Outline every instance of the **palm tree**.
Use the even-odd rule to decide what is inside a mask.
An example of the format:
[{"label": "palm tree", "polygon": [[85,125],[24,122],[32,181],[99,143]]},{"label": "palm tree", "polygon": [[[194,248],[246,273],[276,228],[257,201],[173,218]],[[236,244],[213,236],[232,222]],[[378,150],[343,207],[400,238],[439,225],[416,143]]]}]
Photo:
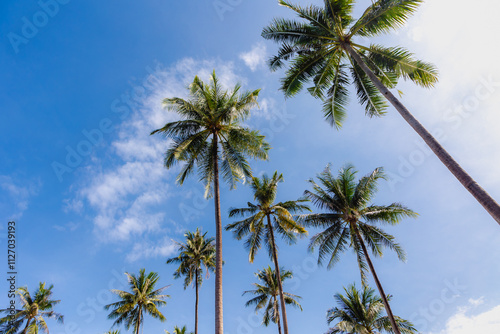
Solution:
[{"label": "palm tree", "polygon": [[[325,334],[342,334],[395,333],[392,329],[390,319],[386,316],[382,316],[382,311],[384,307],[383,300],[379,297],[374,295],[375,291],[365,285],[362,291],[358,291],[354,285],[350,285],[348,288],[344,288],[345,295],[338,293],[334,296],[338,306],[327,311],[327,320],[329,325],[336,320],[336,325]],[[395,320],[402,333],[407,334],[412,334],[417,332],[412,323],[395,316]],[[391,299],[388,295],[386,299]]]},{"label": "palm tree", "polygon": [[269,266],[256,273],[256,277],[258,277],[261,283],[252,283],[257,288],[254,290],[245,291],[243,295],[248,293],[257,296],[247,301],[246,306],[255,305],[255,310],[256,312],[265,307],[264,312],[263,325],[268,326],[271,321],[277,324],[279,333],[281,334],[280,317],[278,302],[278,295],[282,293],[284,294],[284,300],[286,304],[303,309],[296,299],[300,299],[302,297],[281,291],[282,290],[277,283],[293,277],[292,272],[281,268],[280,280],[278,279],[277,272]]},{"label": "palm tree", "polygon": [[145,276],[145,269],[141,269],[138,277],[133,274],[125,273],[128,280],[130,292],[119,290],[110,290],[119,296],[121,300],[104,306],[105,310],[113,309],[108,316],[109,319],[115,319],[113,326],[124,323],[127,330],[133,327],[136,334],[139,334],[139,331],[144,321],[144,314],[148,314],[154,318],[158,319],[163,322],[167,320],[157,307],[166,305],[165,299],[171,296],[161,294],[168,286],[163,287],[155,290],[156,285],[159,279],[159,275],[155,272],[151,272]]},{"label": "palm tree", "polygon": [[190,88],[188,100],[176,97],[164,99],[164,103],[167,107],[180,115],[182,120],[168,123],[163,127],[152,132],[151,134],[160,133],[174,141],[166,153],[164,162],[166,168],[171,168],[178,162],[185,163],[177,179],[178,183],[182,184],[188,175],[192,173],[196,165],[198,169],[200,181],[204,181],[206,188],[206,196],[210,196],[213,192],[215,199],[216,249],[215,316],[216,334],[223,334],[222,273],[222,226],[220,208],[219,167],[221,168],[223,179],[234,188],[237,182],[243,180],[251,175],[251,170],[246,157],[263,159],[267,159],[269,146],[262,135],[257,131],[253,131],[239,124],[249,116],[250,109],[255,106],[259,90],[240,93],[241,85],[237,85],[230,91],[223,90],[214,71],[211,77],[210,85],[204,83],[196,76]]},{"label": "palm tree", "polygon": [[[187,331],[187,330],[186,326],[184,326],[181,328],[180,328],[176,326],[175,326],[173,331],[172,334],[188,334]],[[165,334],[169,334],[171,333],[166,330],[165,329]],[[193,332],[189,333],[192,334],[192,333]]]},{"label": "palm tree", "polygon": [[184,285],[185,290],[194,280],[196,293],[195,308],[195,334],[198,334],[198,313],[199,291],[199,287],[202,283],[203,279],[203,268],[205,268],[207,279],[209,275],[209,271],[214,271],[215,265],[215,251],[214,238],[206,238],[206,232],[202,235],[198,228],[197,228],[195,233],[189,232],[185,233],[186,241],[185,245],[177,242],[179,254],[178,256],[167,260],[167,264],[174,263],[180,264],[174,275],[175,278],[180,278],[181,276],[185,276]]},{"label": "palm tree", "polygon": [[[11,309],[1,309],[0,313],[10,314],[0,320],[0,333],[11,334],[20,333],[20,334],[44,332],[49,333],[48,327],[46,323],[45,319],[54,319],[63,324],[63,315],[53,311],[54,306],[60,303],[60,300],[52,300],[52,294],[53,284],[46,288],[46,283],[40,282],[38,288],[35,293],[33,298],[26,287],[21,287],[17,289],[16,293],[20,298],[22,309],[15,309],[15,312],[12,316]],[[24,329],[20,329],[25,321]]]},{"label": "palm tree", "polygon": [[432,87],[437,81],[437,72],[434,66],[414,58],[412,53],[402,47],[386,47],[375,44],[368,46],[360,44],[360,38],[371,38],[391,31],[404,25],[409,17],[415,12],[422,0],[374,0],[357,21],[351,15],[355,0],[324,0],[324,8],[313,5],[304,8],[292,4],[284,0],[279,0],[280,4],[294,11],[303,21],[284,19],[276,19],[261,32],[264,38],[273,40],[281,45],[276,56],[270,59],[269,64],[272,70],[284,67],[286,62],[290,60],[290,66],[282,80],[281,88],[287,96],[293,96],[301,90],[305,82],[312,81],[313,86],[308,89],[312,96],[322,99],[324,116],[336,129],[341,126],[346,116],[346,107],[348,103],[348,86],[351,81],[356,89],[359,102],[364,106],[368,116],[381,116],[387,106],[384,98],[388,100],[431,149],[449,170],[489,213],[500,225],[500,207],[490,195],[476,183],[409,111],[388,89],[395,87],[399,78],[408,79],[423,87]]},{"label": "palm tree", "polygon": [[104,334],[120,334],[120,331],[118,330],[114,330],[112,331],[108,331]]},{"label": "palm tree", "polygon": [[302,204],[307,199],[301,199],[293,201],[274,203],[277,193],[277,186],[279,182],[283,182],[283,176],[275,172],[270,179],[266,174],[260,179],[256,177],[252,178],[251,186],[254,192],[254,198],[258,204],[248,203],[248,207],[244,208],[230,210],[229,217],[240,216],[249,216],[243,220],[226,226],[226,230],[232,230],[235,237],[240,240],[244,237],[249,236],[245,244],[249,250],[249,261],[252,263],[257,252],[262,244],[262,239],[269,250],[269,254],[273,261],[278,278],[277,281],[278,289],[280,297],[283,320],[284,333],[288,334],[288,329],[285,302],[285,297],[283,293],[277,253],[277,249],[274,231],[281,235],[288,243],[293,243],[296,239],[296,234],[306,234],[307,232],[303,227],[294,220],[292,214],[305,210],[309,210],[308,206]]},{"label": "palm tree", "polygon": [[306,190],[305,195],[321,210],[325,210],[325,213],[309,214],[302,217],[306,225],[325,229],[311,237],[309,248],[312,252],[315,247],[319,248],[318,263],[322,263],[329,256],[328,270],[340,259],[340,255],[350,246],[356,254],[363,284],[366,285],[366,271],[368,266],[372,274],[395,332],[399,333],[386,296],[376,273],[365,244],[366,242],[375,256],[382,256],[382,247],[387,247],[396,252],[400,260],[404,261],[406,256],[404,251],[399,244],[394,241],[394,237],[388,234],[374,224],[381,223],[396,225],[403,217],[416,217],[417,214],[399,203],[395,203],[384,206],[369,204],[377,190],[377,181],[385,177],[382,168],[377,168],[370,174],[361,178],[356,184],[355,177],[357,172],[352,165],[348,165],[340,170],[337,178],[333,177],[329,165],[324,172],[318,174],[319,186],[314,180],[310,180],[313,190]]}]

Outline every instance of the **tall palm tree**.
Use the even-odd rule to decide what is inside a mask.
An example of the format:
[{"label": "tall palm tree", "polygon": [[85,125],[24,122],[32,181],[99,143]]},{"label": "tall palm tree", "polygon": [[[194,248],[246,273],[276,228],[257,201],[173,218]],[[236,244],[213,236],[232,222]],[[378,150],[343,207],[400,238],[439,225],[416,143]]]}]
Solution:
[{"label": "tall palm tree", "polygon": [[255,305],[255,310],[256,312],[265,307],[264,312],[263,324],[267,327],[271,321],[277,324],[279,333],[281,334],[280,316],[278,302],[278,295],[282,293],[286,304],[303,309],[296,299],[300,299],[302,297],[281,291],[282,290],[277,283],[293,277],[292,272],[281,268],[280,280],[278,277],[278,273],[269,266],[256,273],[256,278],[257,276],[261,283],[252,283],[257,288],[254,290],[245,291],[243,295],[248,293],[257,296],[247,301],[246,306],[250,306]]},{"label": "tall palm tree", "polygon": [[[38,288],[32,298],[27,287],[21,287],[16,290],[16,293],[20,298],[22,309],[15,309],[15,312],[12,316],[11,309],[1,309],[0,313],[10,314],[0,319],[0,332],[7,334],[16,334],[37,333],[41,331],[45,333],[49,333],[48,327],[46,323],[45,319],[54,319],[63,324],[63,315],[53,311],[54,306],[60,303],[60,300],[52,300],[52,294],[53,284],[46,288],[46,283],[40,282]],[[26,323],[23,328],[24,321]]]},{"label": "tall palm tree", "polygon": [[162,293],[168,286],[157,289],[155,289],[160,277],[155,271],[145,275],[145,269],[141,269],[138,277],[133,274],[125,273],[128,280],[130,292],[119,290],[110,290],[120,297],[120,301],[103,306],[107,310],[112,309],[112,311],[108,316],[109,319],[115,319],[113,326],[124,323],[127,330],[133,327],[135,333],[139,334],[140,328],[144,321],[144,315],[147,314],[163,322],[167,320],[158,309],[158,307],[167,305],[165,299],[171,296],[162,294]]},{"label": "tall palm tree", "polygon": [[432,87],[437,81],[437,72],[434,66],[414,58],[413,54],[401,47],[385,47],[377,44],[363,45],[361,38],[372,38],[391,31],[404,25],[423,0],[375,0],[356,21],[351,15],[355,0],[324,0],[324,8],[313,5],[304,8],[290,3],[284,0],[279,0],[279,4],[294,11],[303,20],[276,19],[261,32],[264,38],[273,40],[281,45],[276,56],[270,59],[269,64],[272,71],[282,67],[290,60],[290,66],[282,80],[281,88],[287,96],[293,96],[301,90],[305,82],[312,81],[313,86],[307,89],[315,97],[322,99],[324,116],[334,126],[339,128],[346,116],[346,107],[348,103],[348,85],[352,82],[356,89],[359,102],[364,106],[368,116],[381,116],[387,106],[384,98],[389,101],[450,171],[500,225],[500,206],[486,191],[477,184],[395,96],[389,89],[394,88],[400,78],[410,80],[423,87]]},{"label": "tall palm tree", "polygon": [[361,178],[356,182],[356,172],[352,165],[348,165],[340,170],[337,178],[333,177],[329,165],[323,172],[318,175],[319,185],[314,180],[310,180],[313,190],[306,190],[305,194],[319,209],[327,212],[306,215],[302,217],[306,225],[320,228],[324,230],[314,235],[311,239],[309,247],[312,252],[317,246],[319,250],[318,262],[321,264],[329,256],[328,269],[338,262],[342,253],[351,247],[356,254],[363,284],[366,285],[366,276],[367,264],[372,274],[395,332],[399,333],[387,299],[372,262],[365,244],[366,242],[375,256],[381,256],[383,247],[387,247],[396,252],[400,260],[404,261],[406,256],[404,251],[399,244],[394,241],[394,237],[376,226],[377,223],[395,225],[404,217],[414,217],[418,215],[406,207],[398,203],[383,206],[370,204],[377,190],[377,181],[385,177],[382,168],[377,168],[370,174]]},{"label": "tall palm tree", "polygon": [[175,263],[180,265],[174,273],[175,278],[185,277],[184,284],[184,289],[185,289],[194,282],[196,292],[195,305],[195,334],[198,334],[198,313],[199,291],[199,287],[202,283],[203,279],[203,272],[205,267],[207,279],[209,275],[209,271],[214,271],[215,267],[215,251],[214,238],[206,238],[206,233],[202,234],[197,227],[196,233],[188,232],[185,233],[186,240],[185,244],[177,242],[179,254],[178,256],[167,260],[167,264]]},{"label": "tall palm tree", "polygon": [[165,156],[165,168],[171,168],[178,162],[185,163],[177,179],[178,183],[182,184],[188,175],[192,173],[196,165],[198,169],[200,181],[204,181],[206,188],[206,196],[214,195],[216,231],[216,269],[215,300],[216,334],[223,334],[222,273],[222,228],[220,206],[219,167],[221,168],[223,179],[234,188],[237,182],[242,180],[251,175],[251,170],[246,157],[263,159],[267,159],[269,147],[263,136],[257,132],[244,127],[239,124],[249,116],[250,109],[257,104],[256,100],[260,90],[251,91],[240,93],[241,86],[237,84],[231,91],[223,90],[214,71],[209,84],[205,84],[196,76],[190,87],[188,100],[176,97],[164,99],[164,105],[181,116],[181,120],[168,123],[163,127],[152,132],[151,134],[160,133],[173,141]]},{"label": "tall palm tree", "polygon": [[[328,324],[336,322],[335,326],[329,329],[326,334],[357,334],[394,333],[389,318],[381,314],[384,307],[382,299],[376,295],[374,290],[366,286],[364,286],[362,291],[357,290],[354,284],[350,286],[344,289],[345,295],[338,293],[334,296],[338,306],[327,311],[327,318]],[[395,320],[402,333],[407,334],[418,333],[411,322],[395,316]]]},{"label": "tall palm tree", "polygon": [[300,212],[304,210],[309,210],[308,206],[302,204],[307,199],[275,203],[278,183],[283,182],[283,176],[275,172],[270,179],[266,174],[260,179],[256,177],[252,178],[251,186],[254,192],[254,198],[257,204],[248,203],[248,207],[244,208],[230,210],[229,217],[240,216],[248,217],[243,220],[226,226],[226,230],[232,230],[235,237],[240,240],[244,237],[249,236],[245,244],[249,251],[249,261],[252,263],[257,252],[261,246],[263,240],[269,251],[269,254],[273,261],[277,275],[277,281],[280,297],[283,320],[284,333],[288,334],[288,329],[285,302],[285,297],[282,288],[275,235],[274,230],[285,240],[289,243],[295,242],[297,234],[302,235],[308,233],[305,229],[293,219],[292,214]]}]

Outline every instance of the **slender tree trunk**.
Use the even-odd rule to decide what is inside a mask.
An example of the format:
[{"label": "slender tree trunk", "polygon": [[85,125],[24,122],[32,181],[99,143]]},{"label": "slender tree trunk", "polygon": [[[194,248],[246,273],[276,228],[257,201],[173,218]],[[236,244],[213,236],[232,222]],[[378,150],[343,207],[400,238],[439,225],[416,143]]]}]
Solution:
[{"label": "slender tree trunk", "polygon": [[284,295],[282,285],[279,265],[276,248],[274,235],[273,228],[271,222],[270,216],[271,215],[267,214],[267,220],[271,236],[271,240],[273,253],[273,258],[275,266],[275,270],[277,278],[278,286],[280,297],[281,307],[283,320],[283,324],[284,334],[288,334],[288,329],[286,309]]},{"label": "slender tree trunk", "polygon": [[141,321],[141,313],[139,310],[138,319],[138,324],[137,322],[138,326],[137,324],[136,334],[139,334],[140,333]]},{"label": "slender tree trunk", "polygon": [[[281,325],[280,320],[281,322],[279,315],[279,309],[275,312],[277,312],[277,316],[278,322],[277,320],[278,330],[279,334],[282,334]],[[274,296],[273,298],[275,303],[277,303],[276,297]]]},{"label": "slender tree trunk", "polygon": [[32,319],[33,318],[28,318],[27,324],[26,325],[21,334],[26,334],[27,332],[28,327]]},{"label": "slender tree trunk", "polygon": [[199,294],[198,275],[198,269],[196,269],[195,272],[195,288],[196,292],[195,303],[195,334],[198,334],[198,312]]},{"label": "slender tree trunk", "polygon": [[222,226],[220,208],[220,198],[219,177],[218,154],[218,138],[215,132],[213,137],[214,145],[213,157],[214,169],[214,193],[216,230],[216,256],[215,303],[215,334],[223,334],[223,302],[222,279],[222,267],[223,263],[222,258]]},{"label": "slender tree trunk", "polygon": [[356,62],[363,70],[377,88],[396,109],[407,122],[420,136],[441,161],[458,180],[462,184],[500,225],[500,205],[464,170],[438,142],[394,95],[382,83],[364,62],[360,56],[347,42],[344,47]]},{"label": "slender tree trunk", "polygon": [[380,295],[383,301],[386,311],[391,323],[394,333],[400,334],[399,328],[396,323],[386,295],[379,280],[374,267],[372,263],[365,245],[363,240],[357,228],[355,227],[356,234],[362,248],[371,272],[373,276],[378,289]]}]

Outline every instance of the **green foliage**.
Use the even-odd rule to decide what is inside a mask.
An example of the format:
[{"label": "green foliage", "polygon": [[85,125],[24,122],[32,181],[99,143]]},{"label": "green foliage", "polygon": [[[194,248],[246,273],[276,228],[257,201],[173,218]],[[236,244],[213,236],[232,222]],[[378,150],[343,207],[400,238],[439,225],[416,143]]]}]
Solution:
[{"label": "green foliage", "polygon": [[293,214],[306,210],[310,211],[308,206],[302,203],[308,201],[303,198],[298,200],[275,203],[277,192],[277,185],[284,180],[282,175],[275,172],[270,179],[266,174],[261,178],[253,177],[250,185],[254,193],[255,204],[248,202],[245,208],[230,208],[229,217],[234,217],[241,216],[246,218],[240,221],[227,225],[225,230],[232,230],[235,238],[239,240],[248,236],[245,245],[249,252],[249,261],[253,262],[258,249],[260,249],[263,243],[268,249],[271,259],[275,241],[272,237],[271,228],[279,234],[286,242],[290,244],[296,241],[296,235],[303,235],[307,233],[303,226],[297,223],[293,218]]},{"label": "green foliage", "polygon": [[108,317],[110,319],[115,319],[113,326],[124,324],[128,331],[133,326],[134,332],[139,333],[140,326],[143,324],[145,313],[163,322],[167,320],[157,308],[166,305],[165,299],[171,296],[162,294],[162,293],[168,286],[157,289],[155,289],[159,279],[159,275],[153,271],[146,275],[145,269],[141,269],[138,277],[134,274],[124,273],[127,276],[130,292],[119,290],[112,290],[110,291],[119,296],[120,301],[106,305],[105,310],[112,310]]},{"label": "green foliage", "polygon": [[363,283],[366,284],[366,256],[363,252],[361,243],[365,242],[371,250],[375,256],[381,256],[383,248],[387,247],[396,252],[400,260],[404,261],[406,256],[404,251],[400,245],[394,241],[394,237],[375,225],[378,224],[387,224],[394,225],[399,223],[401,219],[408,217],[417,217],[416,213],[398,203],[383,206],[370,204],[377,191],[377,184],[380,179],[384,179],[385,175],[382,168],[377,168],[371,173],[361,178],[356,183],[356,176],[357,172],[351,164],[339,170],[337,177],[333,176],[329,166],[317,176],[318,182],[309,180],[313,190],[306,190],[305,195],[321,210],[326,212],[304,215],[300,217],[306,226],[319,228],[323,230],[312,237],[308,248],[312,251],[318,247],[318,263],[321,264],[328,259],[328,268],[333,267],[340,259],[341,254],[349,248],[353,249],[357,257]]},{"label": "green foliage", "polygon": [[[19,287],[16,292],[20,300],[22,308],[16,309],[13,318],[9,315],[0,319],[0,332],[5,334],[28,333],[37,333],[40,331],[46,333],[50,333],[47,325],[45,319],[53,319],[60,323],[63,323],[63,315],[53,311],[54,306],[60,303],[60,300],[52,300],[52,294],[53,284],[46,288],[46,283],[40,282],[38,287],[33,297],[29,292],[27,287]],[[0,313],[10,314],[10,309],[1,309]]]},{"label": "green foliage", "polygon": [[[344,334],[385,333],[394,333],[389,318],[382,315],[384,309],[384,305],[382,299],[376,295],[374,290],[366,286],[364,286],[362,291],[357,290],[354,284],[344,289],[345,294],[336,293],[334,297],[338,306],[327,311],[327,317],[328,325],[335,321],[335,326],[329,329],[327,334]],[[395,316],[395,321],[398,326],[401,333],[406,334],[412,334],[417,332],[412,323]]]},{"label": "green foliage", "polygon": [[180,115],[181,120],[168,123],[161,128],[154,131],[150,134],[160,133],[173,141],[166,153],[164,163],[166,168],[170,168],[179,162],[184,162],[183,166],[177,178],[178,183],[182,184],[197,166],[200,181],[204,182],[206,187],[206,196],[212,196],[214,173],[214,153],[218,160],[224,180],[234,189],[237,182],[251,176],[251,170],[247,158],[267,159],[270,146],[258,132],[242,126],[241,123],[248,118],[251,108],[257,105],[257,98],[260,90],[240,92],[241,86],[237,85],[231,90],[223,90],[219,80],[213,71],[210,84],[206,84],[196,77],[189,87],[189,99],[183,99],[176,97],[164,99],[164,106]]},{"label": "green foliage", "polygon": [[[172,334],[193,334],[193,332],[188,333],[187,330],[186,326],[184,326],[181,328],[175,326],[173,331]],[[164,330],[165,332],[165,334],[169,334],[171,333],[166,330]]]},{"label": "green foliage", "polygon": [[359,19],[355,20],[352,16],[354,0],[325,0],[322,7],[314,5],[302,7],[280,0],[280,4],[295,12],[300,20],[276,18],[262,32],[263,37],[274,41],[280,45],[276,55],[268,61],[272,71],[289,65],[280,86],[287,97],[297,94],[308,81],[313,84],[308,90],[312,96],[323,100],[323,113],[327,121],[336,128],[340,128],[346,117],[346,109],[348,102],[348,84],[354,84],[359,102],[365,107],[368,116],[382,116],[387,106],[386,101],[354,59],[350,50],[358,54],[362,60],[383,84],[390,88],[394,88],[400,78],[411,81],[423,87],[432,87],[437,81],[437,71],[433,65],[415,59],[412,53],[401,47],[384,47],[377,45],[364,45],[358,44],[359,37],[373,37],[386,33],[403,26],[411,15],[416,11],[422,0],[383,0],[373,1]]},{"label": "green foliage", "polygon": [[[271,269],[271,267],[267,267],[255,274],[258,279],[259,279],[260,283],[253,283],[256,289],[243,292],[243,295],[247,294],[251,294],[256,296],[245,303],[247,307],[255,305],[255,311],[257,312],[262,309],[264,309],[263,325],[268,326],[271,321],[272,322],[278,324],[280,319],[279,312],[279,292],[277,276],[275,270]],[[301,305],[296,301],[302,297],[284,292],[285,300],[286,304],[302,309]],[[294,277],[293,276],[292,272],[281,268],[280,271],[281,281]]]},{"label": "green foliage", "polygon": [[179,265],[174,274],[175,278],[185,277],[184,284],[184,288],[186,288],[192,283],[194,279],[197,279],[199,284],[201,285],[203,278],[203,273],[205,270],[207,279],[210,271],[214,272],[215,266],[215,247],[214,238],[206,238],[206,233],[202,234],[197,227],[196,233],[188,232],[185,233],[186,242],[185,244],[177,242],[179,254],[178,256],[167,260],[166,264],[179,264]]}]

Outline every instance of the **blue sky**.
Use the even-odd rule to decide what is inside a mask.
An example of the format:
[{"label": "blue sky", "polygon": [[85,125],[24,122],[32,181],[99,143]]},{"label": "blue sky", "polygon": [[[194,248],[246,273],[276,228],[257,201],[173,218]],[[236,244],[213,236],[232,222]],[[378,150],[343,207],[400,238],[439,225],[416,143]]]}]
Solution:
[{"label": "blue sky", "polygon": [[[393,294],[393,313],[413,321],[421,332],[437,334],[498,333],[500,309],[499,271],[500,231],[497,225],[427,149],[392,108],[382,119],[368,119],[353,99],[349,107],[349,118],[340,132],[333,129],[322,119],[319,102],[305,93],[286,101],[277,89],[281,73],[271,73],[263,63],[277,48],[260,37],[261,29],[274,17],[292,14],[272,0],[177,1],[62,1],[50,7],[43,5],[52,1],[5,1],[1,2],[0,125],[0,242],[4,246],[7,221],[16,219],[18,230],[18,284],[33,290],[41,280],[55,285],[54,296],[62,301],[57,310],[65,315],[65,326],[49,322],[51,333],[81,334],[104,333],[112,324],[102,306],[114,300],[108,289],[125,287],[125,272],[158,271],[171,296],[164,310],[166,324],[147,318],[144,332],[161,333],[178,325],[193,329],[194,290],[183,290],[182,281],[171,278],[175,267],[165,265],[165,259],[176,254],[172,240],[182,240],[184,231],[198,227],[214,235],[213,202],[203,200],[203,186],[194,178],[181,187],[174,183],[176,171],[163,169],[161,160],[168,143],[148,133],[176,117],[160,107],[164,97],[185,96],[186,86],[196,74],[206,79],[213,68],[228,86],[241,82],[246,90],[261,88],[260,109],[254,110],[247,125],[261,130],[273,146],[269,161],[251,163],[256,174],[278,170],[286,179],[280,186],[280,200],[297,199],[308,186],[307,181],[331,162],[334,171],[350,161],[363,175],[382,165],[392,178],[381,185],[376,203],[402,202],[421,216],[390,229],[408,252],[408,263],[401,263],[391,252],[374,262],[387,293]],[[403,102],[492,196],[500,200],[498,106],[500,102],[500,73],[496,57],[500,48],[495,35],[500,26],[494,15],[500,9],[496,1],[482,0],[472,9],[466,1],[436,0],[425,4],[405,28],[379,40],[388,45],[405,45],[423,59],[435,63],[440,70],[440,84],[428,91],[402,82]],[[303,331],[322,333],[327,329],[325,310],[334,306],[333,295],[360,279],[353,255],[348,252],[333,270],[317,267],[305,239],[292,246],[280,245],[281,264],[295,272],[295,278],[284,287],[302,297],[303,311],[289,310],[289,319],[293,334]],[[276,327],[261,328],[253,310],[244,307],[242,292],[251,288],[253,273],[270,263],[266,253],[260,252],[254,264],[249,264],[243,245],[226,232],[224,236],[224,318],[226,334],[274,333]],[[200,327],[209,332],[213,327],[213,275],[201,288]],[[252,199],[249,189],[242,184],[234,192],[225,187],[221,193],[223,213]],[[7,286],[3,278],[0,285],[0,303],[7,303]],[[359,1],[358,11],[370,1]]]}]

